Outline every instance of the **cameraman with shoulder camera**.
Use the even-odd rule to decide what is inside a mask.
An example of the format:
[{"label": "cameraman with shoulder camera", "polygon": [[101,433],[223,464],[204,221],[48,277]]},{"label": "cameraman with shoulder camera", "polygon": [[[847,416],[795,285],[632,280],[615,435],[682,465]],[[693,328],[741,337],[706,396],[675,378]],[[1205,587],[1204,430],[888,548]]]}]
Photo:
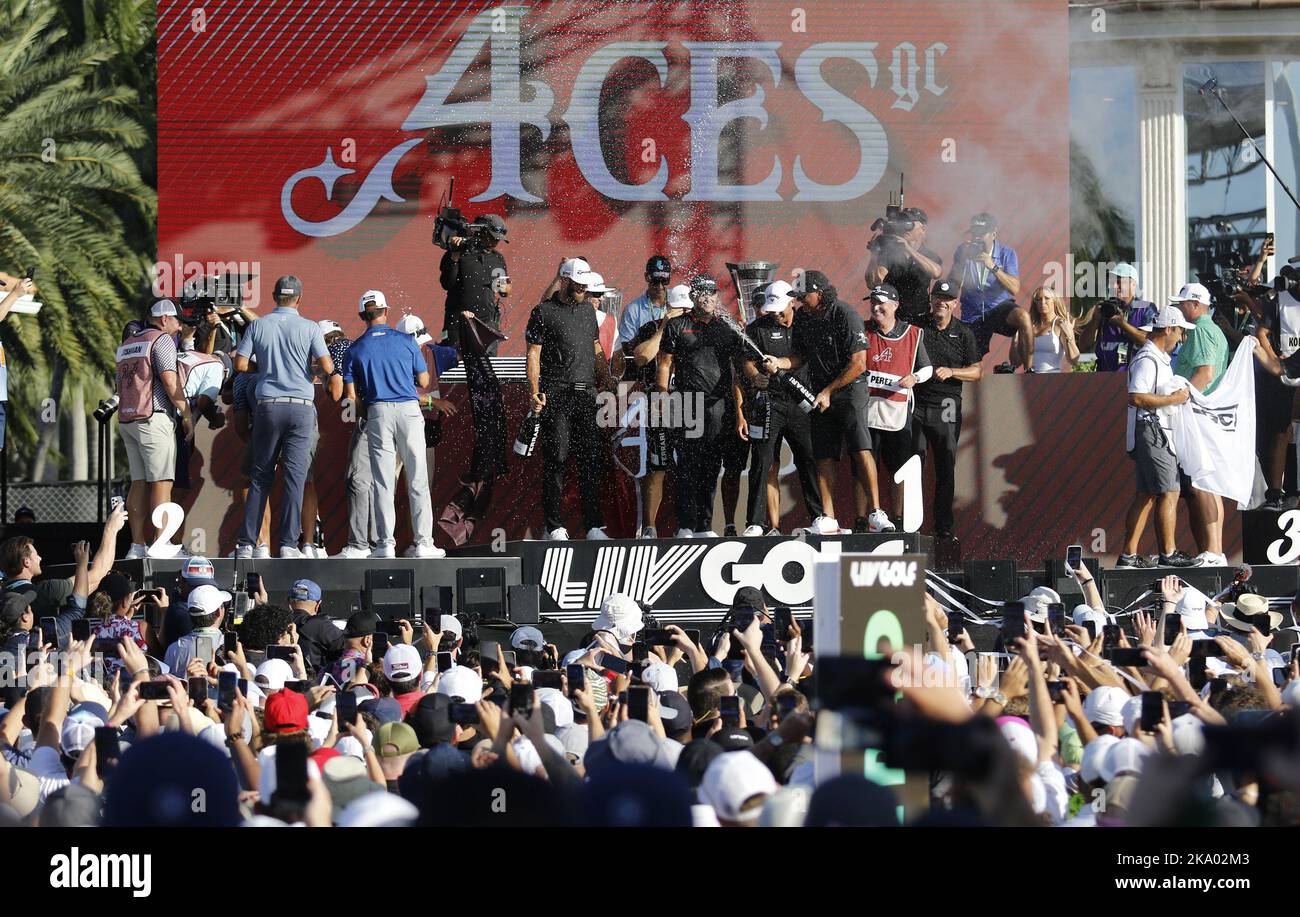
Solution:
[{"label": "cameraman with shoulder camera", "polygon": [[493,281],[496,276],[508,276],[506,261],[497,248],[500,242],[506,241],[507,229],[501,218],[494,214],[483,214],[466,226],[467,235],[453,236],[440,264],[440,284],[447,293],[444,322],[444,331],[449,344],[460,349],[465,331],[463,321],[472,315],[494,328],[499,328],[500,321]]},{"label": "cameraman with shoulder camera", "polygon": [[145,558],[153,530],[151,521],[154,508],[170,501],[176,465],[178,424],[185,440],[194,435],[189,404],[178,377],[176,339],[180,326],[174,301],[164,299],[152,304],[148,326],[124,338],[116,353],[116,392],[119,399],[119,424],[129,461],[131,482],[126,502],[133,540],[125,559]]},{"label": "cameraman with shoulder camera", "polygon": [[1126,262],[1115,266],[1109,273],[1114,278],[1114,288],[1112,297],[1098,304],[1099,323],[1096,347],[1096,372],[1116,372],[1127,365],[1130,353],[1134,353],[1147,341],[1147,335],[1140,327],[1150,322],[1155,306],[1149,301],[1136,299],[1138,276],[1136,268]]},{"label": "cameraman with shoulder camera", "polygon": [[913,324],[924,324],[929,316],[929,289],[932,282],[942,276],[942,258],[924,246],[928,230],[928,216],[922,209],[903,208],[896,219],[883,221],[879,235],[869,245],[872,258],[866,274],[866,283],[870,289],[886,282],[898,290],[899,302],[898,319]]},{"label": "cameraman with shoulder camera", "polygon": [[1033,351],[1033,334],[1029,313],[1016,305],[1015,298],[1020,292],[1018,257],[1015,251],[998,240],[997,220],[990,213],[982,212],[972,217],[967,235],[968,240],[957,248],[949,278],[960,286],[961,318],[975,333],[982,355],[987,354],[993,334],[1020,339],[1024,370],[1030,370]]}]

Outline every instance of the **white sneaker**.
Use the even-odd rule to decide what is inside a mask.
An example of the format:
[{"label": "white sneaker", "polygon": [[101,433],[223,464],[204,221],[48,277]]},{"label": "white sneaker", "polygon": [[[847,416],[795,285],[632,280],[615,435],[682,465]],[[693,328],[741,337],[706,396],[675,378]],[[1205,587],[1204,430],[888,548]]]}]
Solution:
[{"label": "white sneaker", "polygon": [[431,542],[421,541],[410,546],[404,554],[404,557],[413,558],[441,558],[446,556],[446,551],[437,547]]},{"label": "white sneaker", "polygon": [[838,521],[832,517],[823,515],[816,518],[810,526],[802,530],[805,534],[822,535],[833,535],[840,534],[841,530]]},{"label": "white sneaker", "polygon": [[265,544],[260,544],[253,548],[251,556],[257,559],[271,559],[271,553],[269,545]]},{"label": "white sneaker", "polygon": [[869,531],[873,533],[890,533],[895,532],[895,528],[888,515],[882,509],[876,509],[868,516]]},{"label": "white sneaker", "polygon": [[638,536],[641,539],[655,539],[658,537],[656,527],[648,524],[642,528]]},{"label": "white sneaker", "polygon": [[752,524],[747,526],[742,533],[742,537],[756,537],[763,536],[765,532],[764,528],[761,526],[756,524]]},{"label": "white sneaker", "polygon": [[682,528],[676,532],[675,538],[691,538],[695,537],[695,533],[688,529]]},{"label": "white sneaker", "polygon": [[280,559],[303,559],[307,556],[297,548],[289,545],[283,545],[280,550]]},{"label": "white sneaker", "polygon": [[349,559],[358,559],[369,558],[372,550],[368,547],[360,547],[349,544],[334,557]]},{"label": "white sneaker", "polygon": [[1227,562],[1226,555],[1219,553],[1205,551],[1195,556],[1195,560],[1199,561],[1199,565],[1204,566],[1226,566]]},{"label": "white sneaker", "polygon": [[376,547],[370,552],[369,557],[379,559],[390,559],[395,558],[395,548],[392,546]]},{"label": "white sneaker", "polygon": [[585,535],[586,540],[611,540],[606,532],[604,526],[590,528]]},{"label": "white sneaker", "polygon": [[148,546],[146,545],[132,543],[128,551],[123,559],[128,560],[143,559],[147,557]]},{"label": "white sneaker", "polygon": [[565,527],[560,527],[547,532],[546,540],[555,541],[565,541],[570,540],[570,536]]},{"label": "white sneaker", "polygon": [[312,555],[315,559],[325,559],[329,557],[328,551],[324,546],[316,545],[311,545]]},{"label": "white sneaker", "polygon": [[238,545],[234,554],[234,559],[252,559],[254,556],[254,550],[253,545],[241,544]]},{"label": "white sneaker", "polygon": [[692,534],[697,538],[714,538],[718,537],[717,533],[711,530],[704,530],[700,531],[696,531]]}]

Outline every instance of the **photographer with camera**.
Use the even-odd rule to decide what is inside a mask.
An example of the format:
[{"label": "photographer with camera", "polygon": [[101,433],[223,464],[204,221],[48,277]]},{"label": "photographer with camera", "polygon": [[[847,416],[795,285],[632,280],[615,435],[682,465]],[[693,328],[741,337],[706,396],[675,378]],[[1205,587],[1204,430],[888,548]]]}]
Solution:
[{"label": "photographer with camera", "polygon": [[887,282],[899,292],[898,319],[913,324],[924,324],[929,318],[929,289],[931,284],[943,275],[942,257],[924,247],[928,229],[928,215],[919,208],[908,207],[898,211],[897,216],[877,221],[879,233],[869,244],[871,259],[866,275],[868,289]]},{"label": "photographer with camera", "polygon": [[1109,271],[1109,275],[1114,278],[1112,296],[1096,306],[1099,323],[1096,346],[1096,372],[1113,372],[1128,365],[1130,353],[1135,353],[1146,341],[1146,334],[1140,327],[1149,323],[1156,306],[1150,301],[1136,299],[1139,278],[1135,266],[1122,262]]},{"label": "photographer with camera", "polygon": [[176,466],[178,425],[185,440],[193,437],[193,428],[189,404],[179,380],[177,368],[176,334],[180,329],[176,306],[172,300],[164,299],[152,304],[148,326],[125,337],[116,354],[116,394],[119,400],[119,426],[128,455],[131,482],[126,501],[133,540],[125,559],[137,559],[145,557],[154,532],[151,520],[154,508],[170,501]]},{"label": "photographer with camera", "polygon": [[498,299],[493,287],[494,277],[509,276],[505,258],[497,249],[500,242],[506,242],[507,229],[501,217],[495,214],[482,214],[472,222],[450,227],[447,232],[460,233],[450,237],[447,250],[440,261],[440,284],[447,293],[444,321],[444,331],[448,344],[461,349],[465,333],[465,319],[472,316],[494,328],[499,328],[501,319],[498,309]]},{"label": "photographer with camera", "polygon": [[[1266,485],[1264,509],[1281,510],[1286,508],[1286,494],[1283,488],[1287,456],[1296,398],[1296,387],[1291,382],[1300,376],[1300,277],[1288,264],[1274,281],[1273,289],[1264,295],[1250,297],[1250,309],[1254,318],[1253,331],[1258,343],[1255,353],[1257,360],[1255,376],[1257,450]],[[1271,240],[1266,240],[1264,252],[1272,252]]]},{"label": "photographer with camera", "polygon": [[598,442],[596,419],[596,394],[598,378],[602,388],[610,385],[607,359],[601,348],[595,310],[587,303],[586,290],[596,279],[583,259],[570,259],[561,265],[556,293],[533,308],[526,330],[527,354],[526,368],[533,412],[539,416],[543,456],[543,511],[548,540],[569,540],[568,531],[563,525],[562,508],[566,472],[571,452],[577,463],[586,538],[596,540],[606,539],[600,493]]},{"label": "photographer with camera", "polygon": [[[0,302],[0,323],[5,320],[20,297],[36,293],[36,288],[30,277],[19,278],[0,273],[0,290],[6,291]],[[4,450],[6,420],[5,415],[8,399],[8,372],[3,344],[0,342],[0,451]]]},{"label": "photographer with camera", "polygon": [[981,212],[973,216],[967,232],[967,240],[957,248],[949,279],[959,285],[961,305],[961,318],[975,332],[982,354],[987,354],[992,336],[999,335],[1019,339],[1021,343],[1022,367],[1026,372],[1031,368],[1032,346],[1032,329],[1028,313],[1016,305],[1014,297],[1020,293],[1018,257],[1015,251],[998,240],[998,223],[992,214]]}]

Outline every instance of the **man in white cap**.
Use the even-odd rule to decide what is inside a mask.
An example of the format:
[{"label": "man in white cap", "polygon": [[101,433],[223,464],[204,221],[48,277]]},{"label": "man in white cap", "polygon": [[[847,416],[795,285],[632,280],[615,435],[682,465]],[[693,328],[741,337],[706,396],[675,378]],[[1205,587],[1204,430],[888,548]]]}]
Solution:
[{"label": "man in white cap", "polygon": [[406,551],[406,557],[429,558],[446,556],[432,541],[433,515],[430,497],[423,419],[416,388],[429,385],[429,369],[413,338],[387,326],[388,304],[382,291],[369,290],[360,297],[358,309],[368,329],[349,349],[344,367],[343,377],[349,399],[360,399],[365,418],[372,479],[377,541],[371,557],[388,558],[395,557],[395,488],[399,457],[406,471],[414,543]]},{"label": "man in white cap", "polygon": [[1113,297],[1098,306],[1100,318],[1097,335],[1096,352],[1096,371],[1113,372],[1126,367],[1130,354],[1135,354],[1148,338],[1142,327],[1150,322],[1155,306],[1150,301],[1136,299],[1138,284],[1138,272],[1132,264],[1120,263],[1108,272],[1113,279]]},{"label": "man in white cap", "polygon": [[155,533],[151,520],[154,509],[171,500],[177,455],[176,428],[178,423],[186,439],[192,439],[193,429],[189,405],[177,372],[176,332],[180,329],[176,306],[170,299],[162,299],[152,305],[147,329],[124,338],[116,353],[116,394],[119,400],[118,414],[119,426],[128,457],[131,485],[125,502],[133,540],[126,559],[144,558]]},{"label": "man in white cap", "polygon": [[806,365],[792,370],[794,326],[800,315],[791,285],[779,279],[764,288],[758,317],[746,328],[747,335],[769,359],[761,364],[746,358],[741,365],[741,376],[749,393],[745,406],[766,425],[761,436],[755,435],[742,408],[740,390],[737,385],[737,428],[741,438],[753,442],[750,467],[745,536],[779,534],[779,494],[777,476],[782,440],[789,445],[799,477],[801,492],[810,522],[824,514],[817,482],[809,416],[785,388],[774,383],[773,370],[792,373],[806,388],[809,384]]},{"label": "man in white cap", "polygon": [[583,259],[568,259],[561,265],[558,290],[532,309],[525,334],[527,345],[527,374],[533,413],[540,415],[543,462],[543,514],[548,540],[567,540],[570,536],[561,516],[566,470],[571,457],[576,461],[582,500],[583,521],[587,539],[608,539],[604,529],[596,415],[597,380],[608,384],[607,358],[601,347],[595,311],[587,304],[586,289],[596,278]]},{"label": "man in white cap", "polygon": [[1181,343],[1185,331],[1192,327],[1179,310],[1168,305],[1156,312],[1150,325],[1144,327],[1149,338],[1129,363],[1126,449],[1137,465],[1137,493],[1127,513],[1124,545],[1116,566],[1149,568],[1155,566],[1138,552],[1138,548],[1153,506],[1156,510],[1156,531],[1161,565],[1181,567],[1196,566],[1201,563],[1175,548],[1175,530],[1179,480],[1179,470],[1173,444],[1172,415],[1174,407],[1187,401],[1190,395],[1185,387],[1174,388],[1174,374],[1169,355]]},{"label": "man in white cap", "polygon": [[[1226,337],[1213,320],[1211,297],[1207,288],[1198,282],[1183,286],[1177,295],[1170,298],[1193,328],[1188,331],[1186,339],[1173,364],[1174,373],[1186,379],[1202,394],[1210,394],[1215,390],[1228,366],[1230,355]],[[1187,499],[1192,532],[1201,553],[1197,556],[1204,565],[1226,565],[1222,542],[1224,512],[1222,496],[1195,489],[1185,474],[1181,478],[1183,496]]]}]

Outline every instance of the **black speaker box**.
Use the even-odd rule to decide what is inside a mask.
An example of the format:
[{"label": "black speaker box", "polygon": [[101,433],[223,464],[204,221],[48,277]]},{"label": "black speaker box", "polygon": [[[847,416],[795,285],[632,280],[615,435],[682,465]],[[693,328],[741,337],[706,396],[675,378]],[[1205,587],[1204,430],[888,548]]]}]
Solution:
[{"label": "black speaker box", "polygon": [[508,616],[511,622],[517,625],[532,624],[538,624],[540,619],[540,589],[539,585],[525,584],[508,586]]}]

